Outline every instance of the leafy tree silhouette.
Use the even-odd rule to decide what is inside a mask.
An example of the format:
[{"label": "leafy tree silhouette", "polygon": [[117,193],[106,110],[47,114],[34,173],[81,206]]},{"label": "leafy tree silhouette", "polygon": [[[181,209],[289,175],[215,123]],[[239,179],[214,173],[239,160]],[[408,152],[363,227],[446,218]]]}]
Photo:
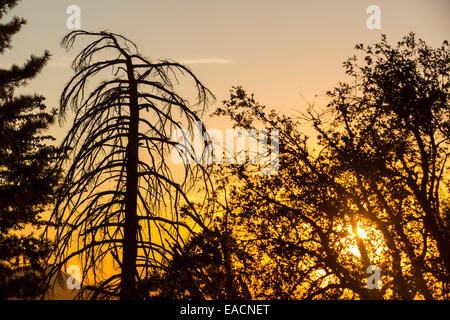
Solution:
[{"label": "leafy tree silhouette", "polygon": [[[450,155],[449,106],[449,47],[447,41],[435,50],[411,33],[392,47],[383,35],[381,42],[372,46],[356,45],[362,53],[362,62],[356,55],[343,64],[352,81],[340,84],[328,94],[330,102],[325,110],[319,111],[311,105],[305,115],[298,120],[266,109],[240,87],[233,88],[230,99],[214,113],[229,117],[240,127],[251,128],[262,127],[280,129],[280,171],[275,175],[266,177],[255,174],[255,165],[229,165],[235,179],[228,183],[230,201],[223,207],[230,212],[229,220],[235,240],[244,251],[253,255],[255,263],[239,262],[246,266],[244,278],[255,298],[316,298],[408,299],[417,298],[436,299],[449,297],[449,194],[448,159]],[[367,267],[375,264],[381,269],[382,285],[380,290],[371,290],[366,287]],[[311,149],[307,136],[302,133],[302,120],[312,125],[318,136],[317,150]]]},{"label": "leafy tree silhouette", "polygon": [[[84,280],[89,278],[93,285],[83,285],[82,294],[88,289],[94,292],[93,297],[129,299],[148,298],[148,293],[141,283],[153,270],[163,268],[172,253],[168,244],[182,242],[184,237],[198,226],[204,226],[204,221],[197,208],[189,199],[188,194],[196,181],[200,178],[206,191],[202,193],[206,198],[211,188],[207,169],[195,163],[193,148],[188,142],[183,152],[190,162],[176,175],[169,163],[171,148],[179,142],[170,139],[174,129],[184,129],[191,133],[196,121],[200,121],[199,115],[213,96],[187,67],[172,61],[152,61],[139,54],[134,43],[120,35],[108,32],[93,33],[80,30],[69,33],[62,41],[63,46],[71,49],[77,37],[94,38],[77,56],[73,63],[75,75],[67,85],[61,96],[61,116],[65,115],[71,105],[75,113],[73,124],[62,146],[71,159],[66,178],[58,195],[58,200],[51,219],[57,227],[55,236],[58,246],[54,253],[55,260],[50,277],[63,267],[71,259],[77,256],[82,266]],[[192,106],[175,92],[179,75],[185,75],[192,80],[197,99],[196,104]],[[89,92],[87,81],[95,79],[108,72],[114,76],[102,82]],[[112,265],[120,271],[107,275],[101,273],[101,264]],[[189,208],[181,218],[181,207]]]},{"label": "leafy tree silhouette", "polygon": [[196,300],[213,299],[244,299],[248,300],[252,298],[251,294],[240,273],[241,269],[233,265],[233,261],[252,259],[252,256],[239,248],[233,237],[225,231],[215,228],[215,230],[205,229],[191,237],[183,247],[177,244],[171,249],[174,253],[165,270],[161,272],[155,271],[146,281],[148,290],[153,293],[153,298],[164,299],[192,299]]},{"label": "leafy tree silhouette", "polygon": [[[43,279],[43,262],[47,259],[50,249],[50,243],[34,234],[44,223],[40,216],[53,201],[54,190],[60,177],[59,171],[54,168],[56,163],[56,149],[49,144],[53,137],[42,134],[54,120],[56,110],[48,111],[44,103],[44,97],[40,95],[16,95],[15,91],[37,76],[49,60],[50,54],[46,52],[41,56],[33,56],[22,66],[13,65],[10,69],[0,69],[0,233],[0,299],[13,298],[27,299],[36,297],[46,291]],[[15,16],[10,22],[0,25],[0,54],[10,47],[11,37],[19,31],[26,21]],[[0,19],[17,5],[18,1],[0,1]]]}]

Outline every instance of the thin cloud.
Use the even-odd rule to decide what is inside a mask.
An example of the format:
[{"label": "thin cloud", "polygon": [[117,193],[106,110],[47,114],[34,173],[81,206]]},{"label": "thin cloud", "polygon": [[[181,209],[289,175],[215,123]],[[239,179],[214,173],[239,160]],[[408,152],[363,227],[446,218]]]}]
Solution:
[{"label": "thin cloud", "polygon": [[[196,58],[192,59],[180,59],[174,60],[183,64],[193,65],[196,64],[219,64],[224,65],[228,64],[232,64],[236,63],[232,61],[227,59],[221,58]],[[63,67],[71,67],[72,61],[73,63],[73,58],[71,57],[63,57],[59,56],[61,57],[52,57],[49,62],[49,66],[54,67],[60,68]]]},{"label": "thin cloud", "polygon": [[65,56],[65,57],[60,56],[58,57],[51,57],[49,63],[47,64],[51,67],[61,68],[64,67],[71,67],[72,61],[73,63],[73,59],[74,58]]},{"label": "thin cloud", "polygon": [[181,63],[186,64],[230,64],[234,64],[234,62],[233,61],[221,58],[199,58],[195,59],[185,59],[179,60]]}]

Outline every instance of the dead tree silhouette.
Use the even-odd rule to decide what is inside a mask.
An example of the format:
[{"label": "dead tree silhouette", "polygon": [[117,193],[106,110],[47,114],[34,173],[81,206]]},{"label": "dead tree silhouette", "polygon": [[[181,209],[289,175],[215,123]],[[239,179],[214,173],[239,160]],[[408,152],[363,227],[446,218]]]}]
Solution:
[{"label": "dead tree silhouette", "polygon": [[[61,96],[61,120],[65,120],[67,109],[71,106],[75,114],[72,127],[62,144],[70,162],[51,220],[56,226],[55,239],[58,244],[54,251],[55,260],[49,274],[49,278],[75,257],[81,261],[83,279],[89,278],[95,286],[84,285],[82,292],[89,289],[94,291],[93,297],[129,299],[145,298],[145,293],[139,291],[140,280],[146,277],[152,269],[163,269],[171,254],[169,242],[183,242],[183,234],[191,232],[197,226],[205,227],[199,208],[189,200],[188,195],[197,180],[201,179],[205,206],[208,193],[212,190],[207,169],[200,164],[185,164],[179,179],[175,175],[167,160],[171,149],[178,141],[171,140],[171,132],[179,127],[191,132],[195,121],[200,121],[199,115],[214,97],[211,93],[186,66],[170,61],[153,62],[139,54],[135,44],[121,35],[107,32],[94,33],[79,30],[70,33],[62,40],[62,46],[70,50],[78,37],[95,38],[76,57],[72,66],[76,74],[66,86]],[[189,78],[196,95],[196,103],[191,105],[175,92],[179,75]],[[88,80],[93,80],[108,71],[113,73],[112,79],[100,82],[94,89],[89,90]],[[101,266],[110,258],[120,272],[110,275],[102,271]],[[185,156],[194,158],[192,146],[186,145]],[[104,59],[105,54],[116,56],[111,59]],[[180,213],[182,206],[189,208]],[[59,165],[68,163],[67,159]]]}]

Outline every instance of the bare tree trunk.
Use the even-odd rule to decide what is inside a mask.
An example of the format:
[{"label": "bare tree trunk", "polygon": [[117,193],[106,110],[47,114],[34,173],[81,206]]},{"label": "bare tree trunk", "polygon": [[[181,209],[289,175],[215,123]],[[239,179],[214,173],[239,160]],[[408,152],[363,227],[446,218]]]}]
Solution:
[{"label": "bare tree trunk", "polygon": [[[192,209],[188,218],[203,226],[203,218],[188,197],[187,192],[201,175],[205,178],[205,200],[213,186],[208,176],[210,169],[190,161],[184,165],[184,177],[174,178],[166,160],[171,153],[175,142],[168,134],[186,124],[193,134],[193,123],[200,120],[196,111],[192,110],[187,99],[181,98],[175,91],[173,80],[178,81],[177,74],[190,78],[196,89],[196,107],[204,108],[212,95],[187,67],[175,62],[159,61],[152,63],[140,55],[135,44],[121,35],[106,32],[94,33],[76,29],[63,39],[63,46],[71,49],[77,37],[94,37],[93,42],[80,52],[74,62],[75,75],[62,91],[60,112],[62,118],[69,106],[76,112],[73,124],[60,149],[66,153],[57,166],[65,169],[66,160],[72,159],[61,187],[58,191],[56,204],[50,219],[57,226],[55,254],[56,260],[47,277],[49,282],[73,256],[83,259],[84,275],[92,273],[96,291],[104,298],[117,297],[123,300],[148,298],[140,282],[147,279],[154,268],[158,268],[175,253],[168,248],[162,248],[149,236],[155,226],[164,230],[159,235],[159,243],[167,237],[176,244],[181,243],[180,239],[193,231],[189,225],[180,222],[180,207],[186,205]],[[111,260],[121,268],[105,279],[98,277],[95,271],[100,264]],[[86,82],[99,73],[104,73],[105,80],[98,83],[95,89],[87,91]],[[115,51],[114,58],[101,60],[97,52]],[[172,219],[158,219],[154,210],[173,214]],[[145,162],[139,160],[140,150],[151,157],[151,161]],[[154,117],[141,118],[142,111]],[[72,247],[74,237],[82,239]],[[155,260],[155,252],[164,256]],[[138,267],[138,260],[146,262]],[[146,234],[140,231],[145,226]]]},{"label": "bare tree trunk", "polygon": [[130,94],[130,123],[128,135],[127,158],[126,170],[127,174],[126,200],[125,209],[125,221],[123,247],[123,252],[120,299],[122,300],[137,299],[136,288],[136,272],[137,244],[137,231],[138,227],[137,208],[138,168],[138,137],[139,115],[139,109],[137,95],[137,84],[134,75],[133,67],[130,60],[128,64],[128,75]]}]

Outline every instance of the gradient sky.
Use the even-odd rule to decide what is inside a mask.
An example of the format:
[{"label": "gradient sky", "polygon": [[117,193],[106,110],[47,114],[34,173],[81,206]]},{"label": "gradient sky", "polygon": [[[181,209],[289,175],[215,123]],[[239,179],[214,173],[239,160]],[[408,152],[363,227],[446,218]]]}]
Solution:
[{"label": "gradient sky", "polygon": [[[412,30],[430,45],[437,46],[449,39],[450,23],[450,0],[411,1],[317,0],[313,1],[289,0],[280,1],[256,0],[191,0],[187,1],[149,0],[69,0],[24,0],[13,10],[13,14],[27,19],[28,23],[13,39],[13,49],[2,56],[0,66],[7,67],[13,63],[20,64],[31,54],[40,54],[47,48],[53,55],[51,61],[41,74],[23,90],[30,93],[35,91],[46,96],[49,106],[57,108],[60,92],[73,73],[70,68],[71,58],[75,52],[67,52],[59,46],[60,40],[69,31],[66,27],[67,14],[66,10],[69,5],[77,5],[81,7],[82,29],[93,31],[106,30],[122,34],[135,42],[142,54],[151,58],[168,58],[187,62],[200,79],[213,91],[219,103],[226,98],[232,85],[242,85],[250,92],[255,93],[257,100],[266,105],[291,114],[305,109],[305,102],[301,99],[300,91],[308,101],[314,101],[315,94],[321,95],[345,77],[341,62],[354,53],[354,44],[359,43],[373,43],[379,41],[381,32],[387,34],[388,41],[395,42]],[[369,30],[366,26],[366,8],[373,4],[381,7],[381,30]],[[51,133],[61,138],[67,129],[54,125]],[[320,97],[315,101],[320,105]]]}]

